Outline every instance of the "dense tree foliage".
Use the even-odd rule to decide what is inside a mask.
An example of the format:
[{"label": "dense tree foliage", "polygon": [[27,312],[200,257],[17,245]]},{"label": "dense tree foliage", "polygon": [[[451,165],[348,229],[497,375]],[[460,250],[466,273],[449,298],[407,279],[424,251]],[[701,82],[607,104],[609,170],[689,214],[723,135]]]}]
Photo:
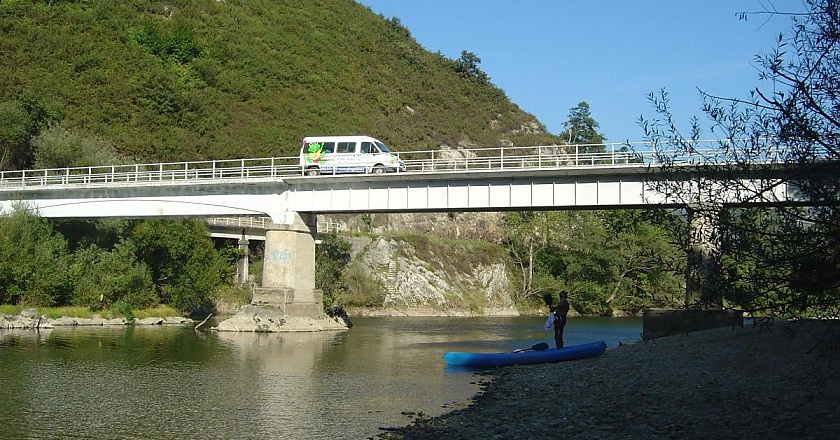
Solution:
[{"label": "dense tree foliage", "polygon": [[163,220],[86,222],[74,221],[52,222],[19,209],[0,218],[0,303],[34,306],[71,305],[87,306],[94,310],[117,309],[124,312],[165,303],[185,314],[210,306],[209,297],[222,283],[231,281],[235,270],[234,261],[215,249],[206,225],[198,220]]},{"label": "dense tree foliage", "polygon": [[[840,219],[837,211],[840,183],[837,166],[840,156],[840,4],[835,0],[805,0],[806,12],[785,11],[785,16],[793,16],[791,35],[780,36],[776,50],[755,59],[768,86],[756,88],[749,99],[721,98],[704,92],[704,110],[716,135],[725,139],[712,151],[701,151],[696,146],[702,130],[695,119],[688,134],[681,133],[671,114],[666,93],[650,96],[658,114],[655,118],[641,121],[649,139],[657,144],[661,161],[678,176],[681,172],[676,162],[689,154],[722,165],[702,170],[691,178],[691,186],[660,186],[662,191],[692,207],[718,232],[711,237],[710,266],[719,269],[717,294],[729,305],[757,314],[786,316],[817,315],[837,316],[840,312]],[[763,208],[730,208],[721,195],[736,195],[742,199],[762,200],[781,185],[790,185],[810,206],[774,206]],[[745,186],[734,180],[720,180],[734,175],[756,177],[757,185]],[[768,160],[783,164],[788,173],[780,177]],[[778,20],[780,12],[773,10],[765,12]]]},{"label": "dense tree foliage", "polygon": [[43,103],[26,95],[21,96],[17,99],[6,101],[2,99],[2,91],[0,91],[0,170],[25,169],[30,168],[34,162],[37,148],[33,141],[38,134],[61,117],[57,113],[46,108]]},{"label": "dense tree foliage", "polygon": [[25,209],[20,209],[10,215],[0,216],[0,290],[0,303],[11,304],[24,304],[40,306],[51,306],[57,304],[67,304],[71,290],[68,275],[68,266],[70,262],[66,240],[54,231],[47,220],[26,213]]},{"label": "dense tree foliage", "polygon": [[350,244],[333,233],[323,236],[320,244],[316,247],[315,270],[315,287],[323,291],[323,303],[325,312],[345,305],[341,298],[341,294],[347,290],[342,281],[342,274],[351,260],[350,253]]},{"label": "dense tree foliage", "polygon": [[512,212],[505,215],[506,243],[521,276],[521,287],[517,300],[537,305],[546,292],[556,298],[560,290],[568,290],[573,307],[580,313],[589,314],[611,315],[615,313],[635,313],[646,307],[671,307],[679,305],[683,295],[681,267],[684,267],[684,252],[674,244],[674,228],[681,224],[679,220],[667,217],[663,220],[648,212],[630,210],[626,211],[560,212]]},{"label": "dense tree foliage", "polygon": [[489,83],[490,79],[488,75],[480,69],[479,64],[481,63],[481,59],[474,53],[464,50],[459,59],[455,61],[455,71],[465,78],[476,82],[483,85]]},{"label": "dense tree foliage", "polygon": [[538,271],[538,260],[541,254],[549,245],[559,241],[567,241],[573,231],[564,227],[563,220],[567,215],[557,212],[544,212],[525,211],[508,213],[504,217],[505,243],[518,270],[520,287],[514,298],[521,303],[540,296],[544,289],[552,287],[551,278],[539,280],[546,273]]},{"label": "dense tree foliage", "polygon": [[112,165],[123,163],[113,144],[91,137],[83,137],[67,129],[60,124],[55,124],[41,132],[31,140],[35,153],[34,167],[39,169],[46,168],[54,168],[77,167],[96,165]]},{"label": "dense tree foliage", "polygon": [[136,223],[128,235],[136,246],[138,260],[142,261],[150,270],[152,279],[157,289],[158,300],[162,303],[167,304],[182,312],[187,313],[202,307],[208,307],[210,295],[225,279],[229,280],[234,272],[214,247],[207,225],[200,220],[148,220]]},{"label": "dense tree foliage", "polygon": [[136,250],[131,241],[122,241],[109,251],[94,245],[78,250],[74,255],[69,274],[73,290],[71,301],[73,305],[89,307],[94,310],[105,309],[117,306],[139,309],[149,307],[159,303],[149,268],[146,264],[138,260]]}]

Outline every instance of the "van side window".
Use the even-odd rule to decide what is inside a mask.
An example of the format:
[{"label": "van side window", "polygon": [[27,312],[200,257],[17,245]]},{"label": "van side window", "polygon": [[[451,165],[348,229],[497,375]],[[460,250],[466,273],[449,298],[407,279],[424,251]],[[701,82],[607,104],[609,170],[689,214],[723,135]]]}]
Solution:
[{"label": "van side window", "polygon": [[372,153],[374,154],[379,152],[376,146],[371,142],[362,142],[360,151],[365,154]]},{"label": "van side window", "polygon": [[334,152],[335,146],[335,142],[324,142],[322,143],[323,147],[323,154],[332,153]]},{"label": "van side window", "polygon": [[355,149],[356,143],[354,142],[338,142],[337,153],[355,153]]}]

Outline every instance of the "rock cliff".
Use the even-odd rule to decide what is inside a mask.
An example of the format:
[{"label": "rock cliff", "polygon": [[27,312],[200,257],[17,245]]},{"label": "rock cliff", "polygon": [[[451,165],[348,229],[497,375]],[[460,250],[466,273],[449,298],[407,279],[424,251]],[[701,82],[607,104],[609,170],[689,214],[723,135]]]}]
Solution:
[{"label": "rock cliff", "polygon": [[381,309],[350,310],[351,314],[430,315],[518,315],[510,295],[510,282],[505,264],[504,250],[499,246],[484,242],[444,240],[426,236],[406,236],[402,237],[342,237],[352,244],[351,253],[353,264],[364,266],[366,274],[385,290]]}]

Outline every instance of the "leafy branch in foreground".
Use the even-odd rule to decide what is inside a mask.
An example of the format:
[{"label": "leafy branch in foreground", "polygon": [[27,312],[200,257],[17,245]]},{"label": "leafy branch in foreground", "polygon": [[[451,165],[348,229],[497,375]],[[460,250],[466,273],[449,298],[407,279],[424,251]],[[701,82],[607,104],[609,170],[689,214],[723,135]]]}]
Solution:
[{"label": "leafy branch in foreground", "polygon": [[[703,92],[703,111],[712,123],[712,130],[721,139],[712,149],[701,149],[699,141],[701,131],[697,119],[692,120],[688,135],[681,133],[673,119],[666,91],[649,97],[657,115],[654,119],[639,119],[646,137],[656,148],[657,157],[672,182],[654,184],[662,193],[685,206],[697,208],[694,213],[716,231],[707,255],[720,272],[716,287],[722,300],[753,313],[774,316],[837,316],[840,296],[840,214],[837,210],[840,192],[840,62],[840,2],[833,0],[806,0],[807,13],[792,12],[792,32],[789,37],[779,36],[776,49],[755,59],[761,71],[760,79],[769,83],[769,92],[756,88],[747,100],[717,97]],[[808,203],[798,204],[772,203],[790,195]],[[768,202],[764,207],[746,207],[737,201]],[[686,167],[694,158],[710,165],[704,167]],[[773,15],[784,15],[774,10],[764,12]]]}]

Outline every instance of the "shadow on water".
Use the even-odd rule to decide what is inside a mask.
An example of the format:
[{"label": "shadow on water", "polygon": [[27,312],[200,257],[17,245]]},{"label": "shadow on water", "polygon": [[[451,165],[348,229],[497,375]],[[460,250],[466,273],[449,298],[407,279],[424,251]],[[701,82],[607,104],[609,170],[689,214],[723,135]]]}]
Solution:
[{"label": "shadow on water", "polygon": [[[69,328],[35,331],[0,331],[0,425],[6,438],[194,438],[211,439],[312,438],[317,439],[364,438],[375,434],[380,426],[403,426],[412,420],[407,413],[433,416],[467,404],[480,387],[482,371],[445,368],[442,355],[446,351],[509,351],[552,340],[552,333],[542,329],[544,318],[356,318],[350,331],[303,333],[224,333],[176,326]],[[567,344],[605,339],[611,347],[640,333],[641,321],[574,318],[567,328]]]}]

